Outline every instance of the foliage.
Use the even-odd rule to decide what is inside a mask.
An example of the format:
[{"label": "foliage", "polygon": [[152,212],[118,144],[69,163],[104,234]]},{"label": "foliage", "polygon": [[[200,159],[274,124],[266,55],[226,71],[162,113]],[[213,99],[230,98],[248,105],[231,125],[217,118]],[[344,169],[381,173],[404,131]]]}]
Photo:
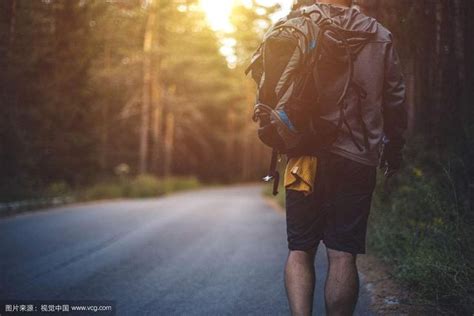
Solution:
[{"label": "foliage", "polygon": [[174,177],[170,178],[164,178],[160,183],[160,191],[164,194],[181,191],[195,189],[200,187],[201,186],[199,182],[196,178],[192,177]]},{"label": "foliage", "polygon": [[61,196],[65,196],[71,193],[71,189],[67,183],[63,181],[57,181],[59,182],[54,182],[47,186],[47,187],[44,194],[43,195],[47,197],[52,197],[52,198]]},{"label": "foliage", "polygon": [[125,197],[129,187],[125,186],[121,183],[107,182],[102,182],[93,185],[80,193],[80,200],[89,201],[93,200],[110,199]]},{"label": "foliage", "polygon": [[158,179],[152,176],[148,175],[140,175],[130,182],[129,187],[129,196],[141,198],[151,197],[156,196],[160,193],[159,188],[160,188]]},{"label": "foliage", "polygon": [[108,181],[96,184],[85,189],[78,195],[80,200],[95,200],[121,198],[149,198],[156,197],[176,192],[199,188],[201,185],[199,181],[193,177],[179,177],[157,178],[151,175],[140,175],[135,178],[130,180],[126,179],[120,179],[113,181]]},{"label": "foliage", "polygon": [[370,223],[369,238],[370,248],[394,264],[398,277],[414,289],[420,298],[436,302],[439,306],[460,312],[466,312],[474,309],[474,283],[474,268],[472,264],[474,257],[474,236],[472,207],[466,198],[465,189],[455,184],[465,180],[458,177],[466,174],[465,166],[458,157],[452,156],[446,159],[438,160],[429,155],[433,152],[419,139],[410,143],[407,153],[406,165],[403,172],[387,188],[381,176],[375,195]]}]

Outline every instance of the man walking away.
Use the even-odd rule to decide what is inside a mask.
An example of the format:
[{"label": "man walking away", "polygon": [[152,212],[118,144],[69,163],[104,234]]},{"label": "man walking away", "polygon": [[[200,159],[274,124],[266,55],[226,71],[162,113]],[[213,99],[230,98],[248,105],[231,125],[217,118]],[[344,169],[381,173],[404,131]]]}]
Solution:
[{"label": "man walking away", "polygon": [[[356,261],[357,254],[364,254],[367,223],[376,177],[376,167],[380,163],[389,177],[399,169],[402,157],[401,153],[404,143],[402,135],[406,128],[405,87],[397,54],[394,48],[391,33],[374,19],[367,16],[352,8],[349,0],[320,0],[317,5],[341,28],[351,31],[353,35],[346,43],[351,49],[351,57],[353,61],[353,76],[345,99],[343,123],[335,141],[322,149],[316,140],[307,142],[302,151],[290,156],[285,179],[289,254],[285,270],[285,283],[292,315],[311,315],[316,278],[313,261],[320,241],[324,241],[327,251],[329,266],[325,287],[326,310],[328,315],[352,315],[358,298],[359,282]],[[319,85],[319,107],[316,120],[328,113],[334,113],[333,109],[325,109],[324,104],[334,104],[339,83],[337,66],[327,63],[321,58],[318,65],[321,81]],[[380,159],[380,147],[384,152]],[[308,5],[308,0],[299,4]]]}]

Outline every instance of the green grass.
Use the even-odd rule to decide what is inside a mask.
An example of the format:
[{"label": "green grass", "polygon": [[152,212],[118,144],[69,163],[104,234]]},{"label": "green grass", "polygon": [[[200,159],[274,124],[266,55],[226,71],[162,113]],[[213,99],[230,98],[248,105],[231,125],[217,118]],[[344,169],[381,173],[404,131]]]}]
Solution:
[{"label": "green grass", "polygon": [[64,182],[61,181],[52,183],[42,190],[18,199],[19,203],[12,199],[0,205],[0,217],[18,214],[27,211],[76,202],[102,200],[107,199],[132,198],[151,198],[161,196],[175,192],[199,188],[201,184],[197,178],[193,177],[176,177],[158,178],[151,175],[140,175],[134,178],[130,178],[123,176],[104,181],[79,189],[73,189]]},{"label": "green grass", "polygon": [[81,200],[94,200],[103,199],[126,198],[149,198],[156,197],[179,191],[195,189],[201,186],[200,182],[195,177],[177,177],[159,178],[149,175],[141,175],[129,180],[125,179],[121,179],[118,181],[112,181],[95,184],[83,190],[79,194]]},{"label": "green grass", "polygon": [[473,214],[468,202],[468,194],[462,185],[468,173],[461,159],[452,156],[436,162],[422,144],[412,144],[408,149],[406,155],[407,166],[388,187],[388,191],[384,188],[382,176],[379,180],[379,184],[375,192],[370,222],[368,238],[370,249],[395,267],[396,276],[417,293],[420,300],[434,303],[442,308],[460,314],[471,313],[474,309],[474,245]]},{"label": "green grass", "polygon": [[127,196],[128,186],[119,183],[111,182],[104,182],[102,183],[98,183],[86,188],[82,190],[77,194],[74,195],[78,197],[78,200],[82,201],[86,201],[106,199],[114,199],[123,197]]}]

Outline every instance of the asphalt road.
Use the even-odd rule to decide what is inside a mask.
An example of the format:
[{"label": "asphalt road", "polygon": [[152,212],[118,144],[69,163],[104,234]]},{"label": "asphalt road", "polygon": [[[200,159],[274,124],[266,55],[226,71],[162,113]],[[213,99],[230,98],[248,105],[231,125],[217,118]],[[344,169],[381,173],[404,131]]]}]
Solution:
[{"label": "asphalt road", "polygon": [[[55,300],[116,300],[117,315],[289,315],[283,281],[283,269],[287,253],[285,223],[284,216],[267,204],[261,195],[259,186],[241,186],[219,189],[209,189],[179,194],[159,199],[94,203],[64,207],[0,220],[0,299]],[[318,282],[315,315],[324,315],[323,284]],[[368,296],[363,286],[356,315],[368,315]],[[327,266],[322,248],[317,259],[318,280],[324,280]]]}]

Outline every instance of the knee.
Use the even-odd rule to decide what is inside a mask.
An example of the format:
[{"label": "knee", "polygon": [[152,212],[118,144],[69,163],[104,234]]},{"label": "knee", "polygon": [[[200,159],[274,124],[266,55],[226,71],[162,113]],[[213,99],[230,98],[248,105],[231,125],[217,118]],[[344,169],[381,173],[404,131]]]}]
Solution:
[{"label": "knee", "polygon": [[290,250],[288,260],[303,264],[309,262],[313,262],[316,254],[316,249],[312,249],[308,250]]},{"label": "knee", "polygon": [[327,253],[329,262],[331,264],[335,264],[340,265],[338,264],[347,265],[356,265],[356,263],[357,255],[341,251],[339,251],[331,249],[327,249]]}]

